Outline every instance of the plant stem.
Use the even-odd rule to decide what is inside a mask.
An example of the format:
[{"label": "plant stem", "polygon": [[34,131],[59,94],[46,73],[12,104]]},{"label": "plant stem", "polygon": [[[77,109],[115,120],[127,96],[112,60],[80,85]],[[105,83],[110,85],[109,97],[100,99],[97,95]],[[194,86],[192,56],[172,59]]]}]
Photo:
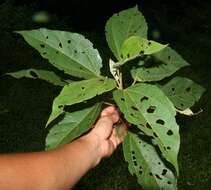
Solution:
[{"label": "plant stem", "polygon": [[137,82],[136,78],[135,78],[132,84],[132,86],[135,85],[136,81]]},{"label": "plant stem", "polygon": [[122,73],[119,67],[119,89],[123,90],[121,89],[123,89],[123,82],[122,77]]}]

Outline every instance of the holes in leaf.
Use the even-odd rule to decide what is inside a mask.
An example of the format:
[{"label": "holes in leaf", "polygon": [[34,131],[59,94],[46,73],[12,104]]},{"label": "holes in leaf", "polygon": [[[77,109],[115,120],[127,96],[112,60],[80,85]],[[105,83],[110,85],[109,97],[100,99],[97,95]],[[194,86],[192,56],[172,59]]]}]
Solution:
[{"label": "holes in leaf", "polygon": [[131,114],[129,115],[133,117],[135,115],[133,113],[129,113]]},{"label": "holes in leaf", "polygon": [[158,124],[163,125],[165,124],[165,121],[161,119],[159,119],[155,122]]},{"label": "holes in leaf", "polygon": [[38,76],[34,71],[30,71],[30,75],[33,77],[37,78]]},{"label": "holes in leaf", "polygon": [[158,162],[158,165],[161,165],[161,162]]},{"label": "holes in leaf", "polygon": [[187,90],[185,91],[189,92],[191,89],[191,87],[189,87],[185,89]]},{"label": "holes in leaf", "polygon": [[56,51],[56,54],[59,54],[59,51]]},{"label": "holes in leaf", "polygon": [[140,54],[144,54],[144,51],[142,50],[141,49]]},{"label": "holes in leaf", "polygon": [[48,52],[43,52],[43,55],[46,55],[47,53]]},{"label": "holes in leaf", "polygon": [[168,60],[172,59],[171,58],[171,56],[168,56]]},{"label": "holes in leaf", "polygon": [[136,157],[134,156],[131,157],[133,158],[131,159],[136,160]]},{"label": "holes in leaf", "polygon": [[133,111],[138,111],[138,108],[134,107],[136,106],[131,106],[131,109],[135,110]]},{"label": "holes in leaf", "polygon": [[150,106],[147,110],[148,113],[154,113],[154,112],[156,108],[156,106]]},{"label": "holes in leaf", "polygon": [[173,131],[172,130],[168,130],[167,133],[167,135],[171,136],[172,134],[173,136]]},{"label": "holes in leaf", "polygon": [[149,99],[149,98],[145,96],[141,98],[140,101],[142,102]]},{"label": "holes in leaf", "polygon": [[62,43],[60,41],[59,46],[61,49],[62,47]]},{"label": "holes in leaf", "polygon": [[121,53],[120,57],[123,59],[123,55]]},{"label": "holes in leaf", "polygon": [[171,89],[174,93],[175,89],[175,88],[171,88]]},{"label": "holes in leaf", "polygon": [[41,48],[45,48],[45,45],[44,44],[40,44],[40,45]]},{"label": "holes in leaf", "polygon": [[131,151],[132,154],[135,154],[135,151]]},{"label": "holes in leaf", "polygon": [[86,88],[82,86],[81,89],[84,90]]},{"label": "holes in leaf", "polygon": [[154,137],[158,137],[156,133],[154,131],[153,133]]},{"label": "holes in leaf", "polygon": [[124,103],[125,99],[126,98],[121,98],[121,102],[122,100]]},{"label": "holes in leaf", "polygon": [[127,58],[131,57],[130,56],[129,52],[127,55]]},{"label": "holes in leaf", "polygon": [[166,169],[163,169],[162,174],[163,176],[166,175],[167,171]]},{"label": "holes in leaf", "polygon": [[63,108],[63,105],[59,105],[58,107],[59,109]]},{"label": "holes in leaf", "polygon": [[152,129],[150,125],[148,124],[150,123],[146,123],[146,127],[150,129]]},{"label": "holes in leaf", "polygon": [[48,36],[46,36],[46,39],[48,39]]},{"label": "holes in leaf", "polygon": [[155,174],[155,176],[157,179],[162,180],[162,178],[157,174]]},{"label": "holes in leaf", "polygon": [[149,47],[151,44],[150,40],[148,43]]},{"label": "holes in leaf", "polygon": [[167,182],[169,185],[172,184],[170,181]]},{"label": "holes in leaf", "polygon": [[137,166],[137,162],[135,161],[133,161],[133,163],[136,167]]},{"label": "holes in leaf", "polygon": [[71,40],[70,40],[67,41],[69,45],[71,42]]},{"label": "holes in leaf", "polygon": [[74,50],[74,53],[78,53],[77,50]]},{"label": "holes in leaf", "polygon": [[168,151],[169,150],[172,148],[168,146],[166,147]]},{"label": "holes in leaf", "polygon": [[183,103],[180,104],[183,108],[184,104]]},{"label": "holes in leaf", "polygon": [[84,68],[80,67],[78,68],[81,70]]},{"label": "holes in leaf", "polygon": [[150,172],[149,175],[152,176],[153,176],[152,172]]},{"label": "holes in leaf", "polygon": [[139,174],[141,175],[143,173],[142,170],[139,170]]}]

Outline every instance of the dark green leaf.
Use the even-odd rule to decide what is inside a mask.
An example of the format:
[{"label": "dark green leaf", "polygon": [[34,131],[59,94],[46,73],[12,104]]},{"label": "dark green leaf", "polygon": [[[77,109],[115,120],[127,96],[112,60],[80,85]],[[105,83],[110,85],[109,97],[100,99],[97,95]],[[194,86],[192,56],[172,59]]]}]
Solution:
[{"label": "dark green leaf", "polygon": [[181,110],[184,110],[193,106],[195,102],[199,100],[202,94],[204,93],[205,89],[201,86],[195,83],[191,80],[187,78],[180,77],[176,77],[174,78],[162,87],[161,86],[162,89],[172,102],[174,103],[175,107]]},{"label": "dark green leaf", "polygon": [[178,154],[180,142],[179,132],[179,128],[176,122],[175,118],[176,112],[174,107],[170,100],[166,96],[159,88],[154,85],[140,83],[123,90],[117,90],[113,92],[114,99],[127,120],[129,122],[136,125],[146,134],[154,138],[159,147],[161,151],[163,156],[171,163],[172,163],[177,171],[178,172],[177,156]]},{"label": "dark green leaf", "polygon": [[52,149],[67,143],[78,137],[88,130],[94,123],[100,112],[101,108],[101,105],[102,104],[98,103],[93,106],[86,108],[82,110],[76,111],[70,113],[66,112],[63,120],[51,128],[51,129],[48,134],[46,140],[46,149]]},{"label": "dark green leaf", "polygon": [[176,190],[177,188],[176,183],[177,185],[177,181],[174,175],[170,169],[168,169],[158,154],[156,150],[152,145],[145,141],[139,136],[136,134],[129,132],[125,139],[123,143],[123,150],[125,159],[129,164],[129,170],[132,175],[136,175],[139,184],[141,184],[145,190],[156,190],[160,189],[167,190]]},{"label": "dark green leaf", "polygon": [[41,70],[33,69],[29,69],[27,70],[21,70],[16,72],[6,73],[6,74],[16,78],[20,78],[24,77],[36,79],[41,79],[51,83],[55,85],[62,86],[63,86],[68,83],[63,80],[53,72],[51,71]]},{"label": "dark green leaf", "polygon": [[63,109],[65,105],[69,105],[69,106],[92,98],[103,93],[111,90],[116,87],[116,83],[115,80],[101,77],[102,78],[93,78],[91,79],[74,82],[64,86],[64,87],[60,93],[54,100],[52,110],[52,112],[47,123],[47,125],[58,116],[63,112]]},{"label": "dark green leaf", "polygon": [[155,61],[156,62],[156,66],[148,67],[142,66],[132,70],[131,72],[132,76],[135,80],[144,82],[147,81],[158,81],[163,79],[166,77],[168,77],[177,71],[181,68],[189,65],[176,51],[169,47],[167,47],[162,50],[152,55],[152,57]]},{"label": "dark green leaf", "polygon": [[91,42],[83,37],[82,35],[75,33],[61,31],[44,29],[36,29],[38,30],[24,31],[19,31],[19,32],[29,44],[33,47],[38,50],[42,57],[48,59],[50,63],[59,69],[64,71],[66,73],[77,77],[86,78],[90,78],[95,77],[100,75],[100,69],[102,66],[102,61],[100,56],[97,50],[93,48],[93,46]]},{"label": "dark green leaf", "polygon": [[121,61],[121,54],[120,50],[124,41],[129,37],[134,35],[139,36],[145,38],[147,38],[147,24],[143,15],[138,10],[137,5],[136,7],[125,10],[113,15],[108,21],[107,20],[105,31],[106,29],[106,38],[109,46],[112,51],[117,59]]}]

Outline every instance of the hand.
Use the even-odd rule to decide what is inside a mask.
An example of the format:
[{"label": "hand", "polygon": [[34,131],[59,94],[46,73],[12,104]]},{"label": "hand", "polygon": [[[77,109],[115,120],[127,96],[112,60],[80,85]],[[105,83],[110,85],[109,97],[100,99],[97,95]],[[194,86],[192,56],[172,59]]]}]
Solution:
[{"label": "hand", "polygon": [[87,137],[91,142],[95,144],[97,154],[99,159],[97,161],[94,165],[95,166],[98,164],[103,157],[107,157],[111,155],[117,147],[123,140],[122,138],[120,139],[117,134],[116,128],[112,126],[119,121],[120,117],[118,110],[113,106],[109,106],[102,111],[100,116],[92,130],[88,133]]}]

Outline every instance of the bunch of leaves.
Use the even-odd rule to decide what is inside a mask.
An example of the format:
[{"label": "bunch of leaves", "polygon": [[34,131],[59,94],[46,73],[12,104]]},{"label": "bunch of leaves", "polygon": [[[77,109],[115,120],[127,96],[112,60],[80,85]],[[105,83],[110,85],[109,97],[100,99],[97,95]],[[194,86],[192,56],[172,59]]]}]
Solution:
[{"label": "bunch of leaves", "polygon": [[[46,125],[47,127],[51,122],[51,128],[46,139],[46,150],[55,148],[71,141],[90,129],[101,111],[103,102],[107,102],[117,105],[122,113],[125,120],[132,125],[123,143],[124,158],[128,162],[130,174],[136,174],[138,183],[142,185],[144,189],[155,190],[159,189],[170,190],[177,189],[177,179],[179,172],[177,159],[180,143],[179,127],[176,121],[175,116],[177,112],[185,114],[192,113],[190,108],[197,102],[205,89],[188,78],[178,77],[172,79],[162,86],[158,82],[167,77],[173,74],[181,68],[189,65],[179,54],[168,45],[164,45],[148,39],[147,34],[148,30],[146,20],[137,7],[134,7],[115,14],[107,21],[105,29],[106,33],[106,39],[110,48],[113,53],[115,60],[110,59],[108,64],[113,78],[110,78],[101,74],[102,61],[99,52],[93,46],[91,42],[80,34],[62,31],[44,29],[44,28],[28,31],[18,31],[31,46],[38,50],[41,56],[49,61],[54,66],[68,75],[77,77],[76,81],[63,79],[51,71],[31,69],[7,74],[17,78],[24,77],[37,78],[42,79],[62,87],[60,94],[53,100],[52,111]],[[123,77],[129,72],[133,82],[123,83],[126,80],[131,80]],[[123,70],[128,63],[130,70]]]}]

